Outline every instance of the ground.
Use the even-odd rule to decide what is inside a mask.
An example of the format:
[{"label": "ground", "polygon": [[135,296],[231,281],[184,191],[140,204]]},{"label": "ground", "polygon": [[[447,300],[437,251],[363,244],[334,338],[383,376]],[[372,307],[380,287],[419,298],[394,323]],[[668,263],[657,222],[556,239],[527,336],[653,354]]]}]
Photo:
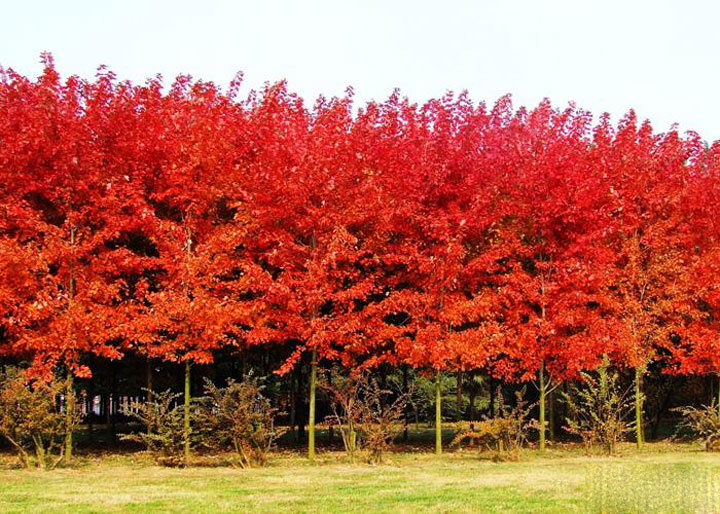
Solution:
[{"label": "ground", "polygon": [[80,456],[73,467],[46,472],[11,469],[10,456],[0,460],[0,513],[48,512],[97,513],[134,512],[269,512],[353,512],[367,514],[377,512],[584,512],[720,512],[720,455],[703,453],[698,445],[671,445],[655,442],[639,454],[628,444],[620,448],[620,457],[585,456],[580,449],[548,450],[543,456],[532,450],[524,450],[518,461],[496,463],[472,451],[448,452],[438,458],[427,452],[391,454],[383,465],[347,464],[341,452],[321,452],[313,465],[297,453],[287,452],[273,455],[267,467],[247,470],[224,467],[193,467],[185,470],[156,467],[145,453]]}]

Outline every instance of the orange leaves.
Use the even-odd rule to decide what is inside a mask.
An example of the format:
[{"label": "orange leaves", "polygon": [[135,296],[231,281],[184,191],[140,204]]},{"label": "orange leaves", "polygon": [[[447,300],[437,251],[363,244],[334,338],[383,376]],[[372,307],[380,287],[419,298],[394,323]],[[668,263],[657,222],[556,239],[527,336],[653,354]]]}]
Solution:
[{"label": "orange leaves", "polygon": [[706,148],[696,135],[655,134],[631,112],[614,128],[604,115],[593,128],[591,114],[573,106],[558,110],[545,100],[533,109],[515,109],[507,96],[490,108],[474,104],[462,93],[416,105],[396,94],[354,110],[351,91],[344,98],[320,99],[310,108],[281,82],[239,101],[235,82],[227,95],[211,84],[180,76],[166,92],[158,78],[141,86],[120,82],[104,69],[93,83],[74,77],[63,83],[46,56],[46,71],[35,83],[10,71],[2,75],[0,94],[0,351],[24,354],[40,368],[63,363],[82,375],[88,353],[116,359],[129,349],[167,360],[209,362],[217,350],[252,345],[287,345],[286,373],[310,347],[322,358],[365,369],[386,362],[430,369],[482,369],[509,379],[527,379],[544,363],[551,376],[566,377],[597,365],[605,352],[619,364],[637,365],[662,353],[674,370],[720,371],[715,353],[720,315],[720,223],[715,211],[720,199],[720,145]]}]

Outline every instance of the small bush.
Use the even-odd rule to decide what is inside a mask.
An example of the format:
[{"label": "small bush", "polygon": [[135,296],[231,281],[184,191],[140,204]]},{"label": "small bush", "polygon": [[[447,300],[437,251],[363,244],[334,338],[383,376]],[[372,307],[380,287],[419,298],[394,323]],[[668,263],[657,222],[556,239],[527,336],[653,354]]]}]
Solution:
[{"label": "small bush", "polygon": [[358,449],[357,431],[361,420],[360,405],[361,401],[360,397],[361,389],[359,381],[367,378],[361,374],[346,376],[341,375],[333,371],[330,376],[332,381],[328,380],[319,381],[318,386],[328,397],[333,412],[326,420],[329,424],[337,427],[340,432],[347,457],[351,463],[355,462]]},{"label": "small bush", "polygon": [[[15,450],[23,466],[28,468],[33,466],[43,469],[52,469],[62,461],[64,456],[64,440],[66,433],[65,414],[59,411],[57,404],[58,397],[66,393],[64,381],[38,382],[29,385],[22,371],[15,368],[9,368],[0,375],[0,432],[10,443]],[[79,414],[77,408],[73,414],[71,430],[79,422]]]},{"label": "small bush", "polygon": [[[183,395],[168,390],[161,392],[152,392],[150,401],[144,402],[133,402],[125,412],[128,416],[133,417],[149,428],[146,432],[122,435],[122,440],[130,440],[144,444],[148,451],[152,453],[157,463],[165,466],[176,467],[184,467],[184,404],[178,401]],[[191,446],[197,446],[198,442],[202,439],[201,420],[198,415],[197,399],[193,399],[191,406]]]},{"label": "small bush", "polygon": [[498,391],[499,404],[498,409],[500,415],[492,418],[486,417],[479,422],[471,423],[461,423],[451,444],[454,447],[465,445],[476,447],[483,451],[493,452],[493,460],[513,460],[517,458],[520,449],[526,441],[529,430],[535,427],[535,422],[528,420],[532,406],[522,399],[525,393],[524,387],[521,391],[516,392],[516,404],[512,408],[503,403],[502,396]]},{"label": "small bush", "polygon": [[618,373],[609,369],[609,360],[605,358],[602,365],[595,374],[581,373],[582,383],[563,396],[574,416],[566,420],[567,424],[565,431],[580,436],[588,449],[600,445],[606,455],[614,454],[617,443],[624,440],[626,434],[632,431],[635,422],[627,421],[633,411],[633,404],[634,398],[628,389],[622,390]]},{"label": "small bush", "polygon": [[274,419],[277,414],[277,409],[273,408],[269,400],[262,395],[262,388],[254,377],[245,377],[243,382],[228,381],[226,387],[218,387],[206,379],[205,390],[206,395],[203,412],[206,431],[205,445],[215,449],[231,449],[237,458],[233,463],[242,468],[264,465],[267,460],[268,453],[275,442],[286,430],[275,426]]},{"label": "small bush", "polygon": [[720,449],[720,413],[717,406],[713,400],[711,405],[698,408],[688,406],[686,407],[680,407],[673,410],[682,414],[684,419],[678,429],[687,429],[703,439],[706,451],[716,451]]},{"label": "small bush", "polygon": [[382,388],[366,371],[346,377],[333,373],[332,385],[327,382],[321,382],[320,386],[328,395],[333,412],[327,421],[337,426],[342,436],[345,449],[351,463],[355,461],[359,449],[363,451],[366,461],[372,463],[382,463],[385,454],[391,449],[394,439],[404,428],[404,414],[410,392],[401,393]]}]

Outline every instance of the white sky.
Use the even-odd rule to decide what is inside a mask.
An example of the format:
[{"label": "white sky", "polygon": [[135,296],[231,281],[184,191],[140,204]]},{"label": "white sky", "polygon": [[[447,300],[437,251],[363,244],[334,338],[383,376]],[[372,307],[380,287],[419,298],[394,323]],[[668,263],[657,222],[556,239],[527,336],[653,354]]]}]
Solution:
[{"label": "white sky", "polygon": [[245,71],[245,90],[286,77],[291,87],[311,102],[320,92],[328,96],[342,94],[347,85],[353,85],[358,100],[383,99],[397,86],[415,102],[442,95],[446,90],[469,90],[473,99],[493,102],[504,93],[513,93],[516,104],[533,105],[546,96],[561,107],[571,100],[597,114],[607,111],[617,117],[631,108],[652,121],[656,130],[666,130],[676,121],[682,130],[696,130],[707,141],[720,138],[720,1],[706,0],[524,0],[446,1],[309,0],[299,1],[143,0],[34,0],[0,0],[0,64],[34,77],[40,71],[39,54],[45,50],[52,52],[61,73],[93,77],[98,64],[106,64],[122,78],[140,81],[161,72],[168,81],[181,72],[226,86],[237,70]]}]

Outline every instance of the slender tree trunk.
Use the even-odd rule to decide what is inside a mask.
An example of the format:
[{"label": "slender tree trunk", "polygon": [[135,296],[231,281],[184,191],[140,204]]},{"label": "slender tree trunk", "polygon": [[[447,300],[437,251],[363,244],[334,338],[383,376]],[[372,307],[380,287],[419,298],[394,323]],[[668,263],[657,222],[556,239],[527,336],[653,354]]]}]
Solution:
[{"label": "slender tree trunk", "polygon": [[151,358],[147,356],[146,365],[147,365],[146,370],[146,378],[147,400],[148,402],[152,401],[153,389],[153,374]]},{"label": "slender tree trunk", "polygon": [[[334,432],[332,423],[330,423],[328,427],[328,441],[330,445],[332,445],[334,437]],[[330,370],[328,370],[326,374],[326,377],[328,384],[329,387],[332,387],[332,374]]]},{"label": "slender tree trunk", "polygon": [[539,380],[540,384],[539,389],[540,396],[539,403],[539,447],[540,451],[545,451],[546,425],[545,413],[546,401],[546,395],[545,376],[544,361],[542,361],[539,373]]},{"label": "slender tree trunk", "polygon": [[354,458],[356,447],[356,432],[353,421],[351,415],[348,420],[348,441],[350,457],[350,461],[354,463]]},{"label": "slender tree trunk", "polygon": [[64,458],[68,462],[72,461],[73,438],[73,420],[74,402],[73,377],[71,368],[68,365],[66,387],[65,410],[65,454]]},{"label": "slender tree trunk", "polygon": [[313,347],[311,367],[310,388],[309,410],[308,427],[308,458],[313,461],[315,457],[315,403],[317,362],[317,349]]},{"label": "slender tree trunk", "polygon": [[718,414],[720,414],[720,373],[718,376],[718,404],[717,406],[718,410]]},{"label": "slender tree trunk", "polygon": [[636,434],[637,448],[641,449],[643,445],[643,414],[642,381],[642,369],[638,366],[635,370],[635,405],[636,427]]},{"label": "slender tree trunk", "polygon": [[[183,432],[184,454],[184,465],[188,467],[190,459],[190,434],[191,430],[190,421],[190,403],[191,367],[190,360],[186,358],[185,362],[184,377],[184,423]],[[186,229],[186,241],[187,259],[185,263],[187,273],[189,270],[189,260],[192,255],[192,233],[186,219],[182,219]],[[188,284],[183,281],[183,285],[186,297],[190,299],[190,294]],[[186,325],[186,337],[189,342],[190,339],[190,327]]]},{"label": "slender tree trunk", "polygon": [[464,371],[460,370],[457,375],[456,400],[456,407],[457,411],[456,416],[456,421],[458,422],[462,421],[462,403],[463,381],[463,372]]},{"label": "slender tree trunk", "polygon": [[442,423],[441,402],[442,398],[441,383],[442,376],[441,371],[438,370],[436,376],[436,380],[435,417],[435,451],[436,455],[441,455],[442,451]]},{"label": "slender tree trunk", "polygon": [[[385,366],[381,365],[379,369],[380,377],[380,388],[383,392],[387,390],[387,379]],[[378,398],[380,406],[380,412],[382,416],[385,411],[384,394],[380,394],[379,398]]]},{"label": "slender tree trunk", "polygon": [[[146,374],[147,388],[147,403],[150,404],[153,400],[153,387],[152,362],[150,357],[148,355],[146,364],[147,364]],[[151,433],[151,426],[149,423],[146,428],[147,430],[147,434],[150,435]]]},{"label": "slender tree trunk", "polygon": [[[296,389],[295,384],[296,378],[296,374],[294,371],[289,374],[290,384],[290,396],[289,400],[290,406],[290,428],[291,432],[295,429],[296,415]],[[297,432],[296,437],[297,439]]]},{"label": "slender tree trunk", "polygon": [[[308,457],[311,461],[315,459],[315,408],[317,361],[317,347],[313,347],[311,358],[311,371],[310,382],[309,401],[308,424]],[[311,238],[311,243],[312,253],[314,254],[317,243],[315,232],[313,230]],[[317,313],[316,311],[313,315],[314,317]]]},{"label": "slender tree trunk", "polygon": [[[403,433],[403,442],[408,442],[408,404],[405,405],[405,410],[404,414],[405,422]],[[403,381],[403,391],[407,394],[409,386],[408,381],[408,368],[406,364],[402,367]]]},{"label": "slender tree trunk", "polygon": [[549,440],[554,443],[555,441],[555,411],[554,407],[555,399],[555,395],[553,391],[548,394],[548,422]]},{"label": "slender tree trunk", "polygon": [[89,405],[87,418],[88,426],[88,442],[92,443],[94,439],[94,430],[93,426],[94,418],[94,400],[95,396],[94,391],[94,377],[91,377],[89,381],[88,387]]},{"label": "slender tree trunk", "polygon": [[109,432],[110,436],[109,438],[113,445],[116,443],[116,422],[118,407],[117,376],[116,365],[115,361],[111,361],[111,385],[110,406],[109,411],[110,415],[108,419],[109,421]]},{"label": "slender tree trunk", "polygon": [[708,388],[709,392],[709,401],[710,403],[714,402],[716,395],[714,389],[714,384],[715,382],[712,376],[708,375],[707,378],[706,384]]},{"label": "slender tree trunk", "polygon": [[[66,399],[65,406],[65,453],[64,458],[69,463],[72,459],[73,433],[73,425],[72,427],[74,404],[73,377],[70,364],[68,361],[67,366]],[[68,311],[70,312],[74,300],[75,290],[74,267],[74,250],[71,254],[70,267],[68,303]],[[73,248],[75,244],[75,227],[70,227],[70,244]],[[67,336],[70,340],[72,336],[69,328]]]},{"label": "slender tree trunk", "polygon": [[475,420],[475,405],[477,393],[477,385],[475,382],[475,373],[474,371],[470,373],[469,380],[469,404],[468,417],[471,422]]},{"label": "slender tree trunk", "polygon": [[188,466],[190,458],[190,377],[190,361],[186,359],[185,364],[184,389],[184,430],[183,434],[184,446],[184,462],[185,466]]},{"label": "slender tree trunk", "polygon": [[297,365],[296,388],[296,419],[297,425],[296,440],[298,444],[302,443],[304,439],[304,431],[305,421],[302,412],[303,397],[302,390],[302,359]]},{"label": "slender tree trunk", "polygon": [[562,385],[563,389],[562,415],[561,423],[565,423],[568,417],[568,403],[566,399],[568,392],[568,380],[564,380]]},{"label": "slender tree trunk", "polygon": [[496,394],[495,388],[494,379],[491,375],[489,378],[490,400],[490,406],[489,404],[490,412],[490,417],[493,418],[495,417],[495,392]]}]

